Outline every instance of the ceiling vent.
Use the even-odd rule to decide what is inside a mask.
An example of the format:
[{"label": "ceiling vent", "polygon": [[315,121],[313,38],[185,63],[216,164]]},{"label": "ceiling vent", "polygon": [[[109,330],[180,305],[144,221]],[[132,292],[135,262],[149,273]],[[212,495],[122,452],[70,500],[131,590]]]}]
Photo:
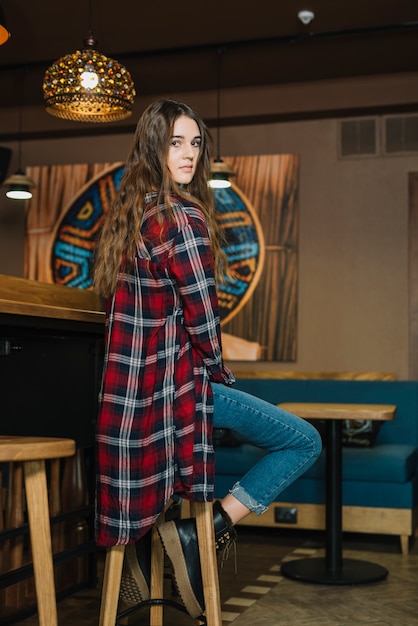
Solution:
[{"label": "ceiling vent", "polygon": [[339,157],[343,159],[351,158],[372,157],[377,156],[379,150],[378,141],[377,122],[375,117],[369,118],[359,118],[343,120],[339,121],[339,131],[338,135],[339,139],[338,146]]}]

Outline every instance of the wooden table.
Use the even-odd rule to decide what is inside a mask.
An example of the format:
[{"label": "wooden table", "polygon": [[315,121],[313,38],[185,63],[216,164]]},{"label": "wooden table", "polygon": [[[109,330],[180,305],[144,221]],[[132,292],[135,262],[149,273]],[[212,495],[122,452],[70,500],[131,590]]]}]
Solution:
[{"label": "wooden table", "polygon": [[384,421],[393,419],[397,408],[393,405],[316,403],[279,403],[279,407],[304,419],[318,419],[327,420],[326,425],[326,542],[325,557],[309,558],[290,561],[282,564],[281,571],[286,577],[305,582],[344,585],[369,583],[383,580],[389,572],[381,565],[355,559],[343,558],[342,547],[342,421],[347,419]]}]

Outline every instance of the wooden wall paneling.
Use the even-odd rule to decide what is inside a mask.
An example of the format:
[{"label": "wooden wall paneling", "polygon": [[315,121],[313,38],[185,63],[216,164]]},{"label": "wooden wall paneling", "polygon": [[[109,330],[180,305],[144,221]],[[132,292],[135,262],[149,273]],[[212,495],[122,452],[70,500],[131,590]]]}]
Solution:
[{"label": "wooden wall paneling", "polygon": [[299,155],[289,154],[287,155],[263,155],[239,157],[229,157],[225,159],[237,174],[235,183],[247,197],[253,206],[261,225],[264,237],[265,259],[263,271],[251,299],[247,302],[241,311],[223,327],[223,331],[239,337],[260,343],[263,348],[262,360],[275,361],[295,361],[297,354],[297,295],[298,273],[298,231],[299,227],[298,208]]},{"label": "wooden wall paneling", "polygon": [[33,166],[27,168],[27,174],[36,184],[26,215],[24,274],[25,278],[47,282],[51,282],[48,267],[49,259],[47,253],[55,226],[65,208],[73,197],[94,177],[109,166],[109,162],[98,164],[85,164],[46,166]]}]

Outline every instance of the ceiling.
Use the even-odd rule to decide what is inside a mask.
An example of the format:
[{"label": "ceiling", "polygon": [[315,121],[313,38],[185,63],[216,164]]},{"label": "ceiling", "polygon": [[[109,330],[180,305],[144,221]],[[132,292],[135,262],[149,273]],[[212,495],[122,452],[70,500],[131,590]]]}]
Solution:
[{"label": "ceiling", "polygon": [[[12,37],[0,50],[0,108],[21,105],[43,104],[42,79],[47,67],[59,57],[79,49],[91,28],[101,52],[124,63],[133,76],[137,92],[143,95],[165,94],[216,88],[218,79],[218,62],[220,58],[220,87],[241,87],[387,73],[418,71],[418,1],[412,0],[225,0],[221,3],[191,2],[120,0],[0,0]],[[310,25],[305,26],[297,19],[298,10],[310,8],[316,15]]]}]

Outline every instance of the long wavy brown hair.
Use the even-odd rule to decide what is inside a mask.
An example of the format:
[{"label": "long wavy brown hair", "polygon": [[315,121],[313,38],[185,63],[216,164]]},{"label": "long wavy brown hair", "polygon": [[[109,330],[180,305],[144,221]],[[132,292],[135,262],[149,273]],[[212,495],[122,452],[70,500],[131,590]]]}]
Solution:
[{"label": "long wavy brown hair", "polygon": [[[137,246],[143,239],[140,228],[145,196],[150,191],[158,191],[158,203],[164,202],[170,210],[170,196],[174,195],[180,198],[197,203],[205,214],[215,261],[215,274],[217,281],[222,281],[227,271],[226,257],[222,249],[222,239],[215,212],[213,193],[207,183],[210,172],[210,156],[212,141],[206,126],[196,111],[186,104],[169,99],[162,99],[150,105],[144,112],[138,122],[132,146],[127,158],[119,189],[103,224],[96,249],[94,276],[94,285],[97,292],[104,297],[109,297],[115,292],[122,263],[127,270],[132,266]],[[173,179],[167,165],[167,156],[175,122],[179,116],[186,116],[194,120],[198,125],[201,137],[200,151],[194,176],[190,184],[181,188]]]}]

